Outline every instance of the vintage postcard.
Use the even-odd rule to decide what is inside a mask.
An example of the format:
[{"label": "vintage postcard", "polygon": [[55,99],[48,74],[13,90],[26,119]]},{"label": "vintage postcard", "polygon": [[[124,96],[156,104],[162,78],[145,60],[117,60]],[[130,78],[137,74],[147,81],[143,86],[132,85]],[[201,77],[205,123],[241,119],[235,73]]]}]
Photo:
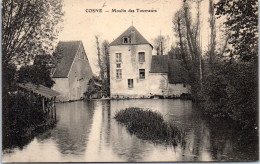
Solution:
[{"label": "vintage postcard", "polygon": [[258,61],[258,0],[86,0],[2,0],[2,7],[2,162],[9,162],[250,162],[259,160]]}]

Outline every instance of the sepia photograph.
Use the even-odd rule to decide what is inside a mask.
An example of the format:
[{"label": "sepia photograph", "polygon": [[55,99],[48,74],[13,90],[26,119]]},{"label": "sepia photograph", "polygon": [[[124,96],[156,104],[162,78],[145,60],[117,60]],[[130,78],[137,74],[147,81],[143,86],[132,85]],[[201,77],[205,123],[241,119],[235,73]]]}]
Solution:
[{"label": "sepia photograph", "polygon": [[59,162],[199,162],[259,162],[258,44],[258,0],[88,0],[1,0],[2,26],[2,84],[2,162]]}]

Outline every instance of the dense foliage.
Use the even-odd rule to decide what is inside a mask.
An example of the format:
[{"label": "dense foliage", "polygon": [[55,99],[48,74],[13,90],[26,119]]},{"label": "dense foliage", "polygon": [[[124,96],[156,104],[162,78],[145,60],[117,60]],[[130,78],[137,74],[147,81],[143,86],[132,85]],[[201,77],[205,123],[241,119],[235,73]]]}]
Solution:
[{"label": "dense foliage", "polygon": [[236,1],[228,0],[220,0],[215,6],[217,10],[215,14],[219,17],[225,17],[224,22],[226,29],[230,34],[230,37],[228,41],[231,46],[220,59],[215,61],[214,64],[209,65],[209,69],[204,72],[205,79],[204,80],[204,84],[202,92],[202,96],[205,100],[204,107],[207,113],[215,117],[221,117],[230,118],[240,124],[242,128],[257,129],[258,115],[258,109],[257,105],[258,99],[258,39],[257,31],[258,13],[258,3],[254,0],[244,1],[240,0]]},{"label": "dense foliage", "polygon": [[50,57],[54,49],[56,39],[61,29],[62,16],[64,15],[62,8],[62,0],[4,0],[2,3],[2,71],[2,86],[3,104],[2,108],[3,120],[2,124],[3,130],[3,148],[8,146],[12,141],[16,141],[19,146],[22,141],[20,137],[27,136],[28,133],[32,133],[33,129],[40,126],[42,124],[47,124],[47,116],[39,109],[42,109],[40,102],[30,96],[18,93],[16,83],[31,82],[37,84],[41,84],[50,87],[54,84],[50,77],[51,68],[49,67],[52,60]]},{"label": "dense foliage", "polygon": [[54,119],[49,120],[51,119],[43,112],[42,108],[41,99],[38,100],[34,97],[29,97],[28,95],[18,94],[12,94],[7,96],[9,97],[3,100],[2,121],[2,125],[3,149],[8,148],[15,146],[21,147],[32,137],[41,130],[54,125],[55,121]]},{"label": "dense foliage", "polygon": [[49,54],[51,53],[53,49],[54,43],[59,33],[61,27],[60,24],[63,15],[62,8],[62,4],[61,0],[46,0],[42,1],[34,0],[6,0],[2,2],[2,58],[3,64],[9,64],[13,63],[17,64],[22,64],[29,63],[32,58],[36,55]]},{"label": "dense foliage", "polygon": [[[201,1],[195,1],[196,9],[191,8],[194,2],[190,1],[183,0],[181,8],[174,14],[173,21],[173,29],[175,33],[178,40],[178,43],[177,43],[180,56],[179,56],[182,61],[182,64],[188,73],[189,83],[191,87],[192,98],[194,101],[198,101],[198,94],[202,86],[202,51],[200,41],[200,7]],[[195,18],[192,13],[196,13]]]},{"label": "dense foliage", "polygon": [[[16,69],[23,66],[31,65],[35,57],[39,55],[49,55],[53,52],[55,40],[56,40],[60,30],[61,30],[61,25],[63,13],[62,8],[62,0],[50,0],[42,1],[32,0],[28,1],[24,0],[6,0],[2,2],[2,55],[3,81],[3,94],[11,91],[12,85],[16,80]],[[30,68],[26,68],[27,70]]]},{"label": "dense foliage", "polygon": [[230,57],[238,57],[245,61],[256,60],[258,55],[258,18],[258,0],[246,0],[248,1],[240,0],[235,1],[233,0],[220,0],[216,5],[216,10],[217,8],[216,15],[219,17],[226,17],[224,23],[227,29],[231,33],[231,37],[228,43],[232,45],[232,49],[229,49],[230,53]]},{"label": "dense foliage", "polygon": [[[200,38],[196,29],[199,28],[199,13],[197,13],[197,22],[193,23],[192,15],[190,11],[190,6],[194,1],[183,0],[183,5],[180,10],[176,12],[173,19],[174,27],[174,31],[179,41],[176,48],[180,49],[180,58],[183,62],[189,72],[193,97],[200,102],[207,113],[214,117],[226,118],[231,119],[240,124],[244,128],[257,129],[258,113],[257,105],[258,99],[258,44],[258,4],[257,0],[250,0],[246,1],[240,0],[220,0],[215,4],[210,0],[209,7],[209,27],[211,31],[210,38],[210,42],[207,53],[200,59],[200,48],[196,43],[196,38]],[[217,32],[224,31],[225,39],[223,48],[221,46],[219,35],[216,35],[216,24],[215,18],[220,18],[224,25],[221,30]],[[197,1],[197,10],[200,4]],[[221,47],[218,49],[215,47]]]},{"label": "dense foliage", "polygon": [[244,63],[217,63],[213,69],[212,72],[207,74],[202,92],[205,100],[204,107],[207,113],[215,117],[221,117],[230,118],[241,124],[245,128],[255,128],[257,125],[257,117],[258,109],[257,111],[258,89],[258,79],[257,64],[251,63]]},{"label": "dense foliage", "polygon": [[35,57],[34,64],[32,65],[22,66],[18,72],[17,71],[18,77],[17,82],[19,83],[23,83],[30,82],[34,84],[40,84],[45,86],[51,88],[55,82],[54,82],[50,76],[52,67],[50,63],[51,60],[51,56],[43,55],[39,55]]}]

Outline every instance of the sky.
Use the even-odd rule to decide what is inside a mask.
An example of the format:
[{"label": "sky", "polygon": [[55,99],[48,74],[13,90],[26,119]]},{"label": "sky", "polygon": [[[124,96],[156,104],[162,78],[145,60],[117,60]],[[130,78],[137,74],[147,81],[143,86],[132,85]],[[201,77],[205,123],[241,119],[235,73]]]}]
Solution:
[{"label": "sky", "polygon": [[[167,47],[170,48],[170,46],[175,44],[177,38],[176,38],[172,28],[173,26],[172,20],[176,11],[180,9],[183,0],[64,0],[64,10],[65,14],[64,19],[64,27],[58,38],[59,41],[64,41],[81,40],[87,55],[88,56],[93,73],[98,74],[97,59],[97,52],[95,36],[99,36],[100,44],[104,40],[111,42],[115,39],[129,27],[133,24],[140,33],[152,44],[154,43],[154,39],[161,34],[166,37],[169,36],[169,40],[167,42]],[[202,46],[206,49],[208,42],[209,30],[207,25],[208,21],[208,0],[204,0],[201,5],[202,37]],[[93,13],[86,12],[86,9],[102,9],[102,13],[97,12]],[[136,9],[145,10],[157,10],[157,12],[137,12]],[[124,10],[127,12],[112,12],[112,9],[120,10]],[[128,12],[130,8],[136,12]],[[154,50],[153,55],[156,53]]]}]

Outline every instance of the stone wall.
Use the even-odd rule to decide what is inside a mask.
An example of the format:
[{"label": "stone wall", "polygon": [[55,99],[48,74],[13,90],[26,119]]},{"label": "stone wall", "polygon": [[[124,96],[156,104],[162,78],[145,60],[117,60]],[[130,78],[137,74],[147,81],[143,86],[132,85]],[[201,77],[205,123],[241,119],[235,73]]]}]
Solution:
[{"label": "stone wall", "polygon": [[[149,78],[149,74],[151,63],[152,52],[152,48],[149,44],[146,44],[142,45],[125,45],[111,46],[110,49],[110,83],[111,97],[113,97],[128,98],[126,97],[133,98],[146,97],[150,95]],[[121,64],[122,74],[122,79],[117,79],[116,76],[116,64]],[[139,59],[138,52],[145,52],[145,62],[139,62]],[[145,79],[140,79],[139,76],[139,69],[145,69]],[[116,62],[116,53],[121,53],[122,55],[122,62]],[[128,79],[133,79],[133,88],[128,88]]]},{"label": "stone wall", "polygon": [[168,93],[169,96],[178,97],[180,97],[181,94],[186,93],[184,94],[190,93],[190,86],[186,84],[178,83],[176,84],[169,84]]},{"label": "stone wall", "polygon": [[92,71],[90,67],[88,59],[85,58],[85,59],[82,58],[82,54],[86,55],[84,50],[83,47],[84,46],[80,46],[78,50],[77,54],[75,58],[68,76],[69,82],[69,93],[70,91],[69,98],[71,100],[78,100],[82,98],[83,98],[84,91],[85,92],[86,92],[88,88],[88,83],[92,76]]},{"label": "stone wall", "polygon": [[52,89],[60,93],[60,94],[62,94],[57,97],[57,101],[68,101],[70,97],[69,84],[68,78],[53,78],[53,79],[55,82],[54,87],[53,85]]},{"label": "stone wall", "polygon": [[149,80],[150,91],[151,95],[162,95],[167,96],[168,92],[167,89],[168,91],[168,74],[166,73],[150,73]]}]

